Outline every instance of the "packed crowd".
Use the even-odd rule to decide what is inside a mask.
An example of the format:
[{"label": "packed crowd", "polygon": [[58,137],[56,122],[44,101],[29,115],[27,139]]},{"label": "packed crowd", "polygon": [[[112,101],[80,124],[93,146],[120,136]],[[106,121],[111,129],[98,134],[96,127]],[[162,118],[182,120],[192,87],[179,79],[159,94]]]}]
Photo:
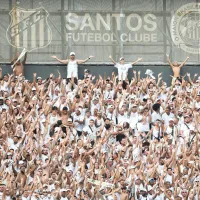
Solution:
[{"label": "packed crowd", "polygon": [[[68,66],[68,74],[67,79],[62,78],[58,70],[58,75],[50,74],[49,78],[43,79],[34,72],[33,77],[33,83],[23,77],[22,69],[18,75],[17,68],[25,63],[17,62],[12,75],[2,73],[0,68],[0,195],[0,199],[5,200],[17,199],[28,200],[46,199],[53,200],[88,200],[92,199],[117,200],[196,200],[200,199],[200,142],[199,138],[200,124],[200,78],[195,74],[193,81],[189,73],[184,77],[180,77],[180,70],[186,61],[181,64],[169,62],[174,73],[170,87],[163,81],[160,73],[156,79],[150,69],[141,79],[139,72],[129,70],[135,64],[142,58],[131,64],[125,64],[123,58],[117,63],[110,57],[118,71],[118,75],[113,74],[109,77],[95,77],[85,68],[83,80],[77,78],[77,65],[87,61],[93,56],[81,61],[75,59],[75,53],[71,52],[69,60],[61,60],[54,56],[52,57]],[[133,78],[129,81],[127,77],[128,69]]]}]

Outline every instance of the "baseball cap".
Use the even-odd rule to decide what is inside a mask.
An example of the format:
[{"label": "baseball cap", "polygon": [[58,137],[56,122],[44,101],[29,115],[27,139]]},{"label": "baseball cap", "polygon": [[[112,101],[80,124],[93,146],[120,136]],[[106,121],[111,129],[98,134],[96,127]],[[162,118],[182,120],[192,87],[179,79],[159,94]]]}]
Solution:
[{"label": "baseball cap", "polygon": [[83,130],[83,132],[88,132],[88,131],[87,127],[84,127]]},{"label": "baseball cap", "polygon": [[143,106],[139,106],[138,108],[140,111],[144,109],[144,107]]},{"label": "baseball cap", "polygon": [[35,96],[31,99],[33,100],[37,100],[37,97]]},{"label": "baseball cap", "polygon": [[158,98],[157,97],[156,102],[161,100],[162,99]]},{"label": "baseball cap", "polygon": [[72,119],[70,118],[68,118],[68,122],[72,122]]},{"label": "baseball cap", "polygon": [[25,164],[24,163],[21,159],[19,162],[19,165]]},{"label": "baseball cap", "polygon": [[17,115],[17,119],[22,119],[22,116],[20,114],[18,117]]},{"label": "baseball cap", "polygon": [[60,89],[61,88],[57,87],[56,86],[55,91],[60,91]]},{"label": "baseball cap", "polygon": [[114,108],[113,105],[109,105],[108,108],[108,109],[113,108]]},{"label": "baseball cap", "polygon": [[76,53],[72,52],[71,51],[70,56],[73,55],[75,56],[75,54]]},{"label": "baseball cap", "polygon": [[132,106],[133,109],[133,107],[137,107],[136,103],[135,105],[134,103]]},{"label": "baseball cap", "polygon": [[90,71],[87,69],[84,70],[85,73]]},{"label": "baseball cap", "polygon": [[54,131],[55,133],[59,131],[61,129],[58,127],[56,127]]},{"label": "baseball cap", "polygon": [[200,176],[197,176],[194,180],[194,182],[200,182]]},{"label": "baseball cap", "polygon": [[133,99],[137,98],[136,97],[135,95],[132,95],[128,98]]},{"label": "baseball cap", "polygon": [[124,60],[124,57],[121,57],[119,60],[122,61],[120,60]]},{"label": "baseball cap", "polygon": [[60,192],[66,192],[71,189],[61,189]]},{"label": "baseball cap", "polygon": [[69,109],[66,107],[67,106],[63,107],[63,110],[67,111]]},{"label": "baseball cap", "polygon": [[92,100],[97,101],[99,100],[98,97],[96,97]]},{"label": "baseball cap", "polygon": [[41,120],[42,123],[46,122],[46,119],[45,118]]}]

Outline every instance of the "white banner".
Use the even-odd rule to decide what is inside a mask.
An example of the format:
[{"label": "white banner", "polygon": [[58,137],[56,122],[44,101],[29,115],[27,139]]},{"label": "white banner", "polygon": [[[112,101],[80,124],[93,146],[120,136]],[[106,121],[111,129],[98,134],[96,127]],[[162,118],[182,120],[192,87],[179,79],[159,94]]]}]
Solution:
[{"label": "white banner", "polygon": [[11,64],[11,68],[13,68],[16,63],[24,56],[27,51],[25,48],[24,48],[22,52],[21,53],[18,58],[12,66]]},{"label": "white banner", "polygon": [[114,186],[115,185],[107,182],[102,182],[102,184],[100,181],[91,179],[88,179],[88,183],[89,182],[96,185],[100,185],[101,184],[101,186],[106,187],[108,187],[113,188]]}]

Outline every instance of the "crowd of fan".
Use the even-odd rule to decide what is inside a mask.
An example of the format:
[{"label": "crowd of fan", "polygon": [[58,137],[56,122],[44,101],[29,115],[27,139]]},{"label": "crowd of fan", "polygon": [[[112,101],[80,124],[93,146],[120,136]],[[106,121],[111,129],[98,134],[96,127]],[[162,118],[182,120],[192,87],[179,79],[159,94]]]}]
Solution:
[{"label": "crowd of fan", "polygon": [[70,81],[62,79],[60,73],[56,77],[52,74],[45,80],[33,73],[33,82],[26,80],[21,76],[5,75],[1,78],[0,87],[0,199],[5,200],[18,199],[26,200],[46,199],[55,200],[59,199],[74,200],[78,199],[85,200],[89,199],[122,200],[173,200],[200,199],[200,141],[199,137],[200,123],[200,80],[195,73],[193,81],[189,74],[181,79],[175,79],[169,87],[163,80],[160,73],[157,79],[151,76],[140,78],[140,72],[133,71],[133,77],[131,81],[122,81],[113,73],[111,77],[94,77],[85,69],[84,79],[80,80],[75,85],[73,77]]}]

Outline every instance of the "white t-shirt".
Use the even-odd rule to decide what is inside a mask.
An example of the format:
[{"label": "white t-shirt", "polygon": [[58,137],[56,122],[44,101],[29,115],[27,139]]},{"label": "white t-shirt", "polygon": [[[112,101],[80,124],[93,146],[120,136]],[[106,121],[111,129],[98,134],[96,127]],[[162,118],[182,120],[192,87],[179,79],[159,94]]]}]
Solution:
[{"label": "white t-shirt", "polygon": [[54,124],[55,123],[59,120],[59,117],[56,113],[55,117],[51,112],[50,116],[49,121],[50,119],[50,125]]},{"label": "white t-shirt", "polygon": [[75,129],[78,131],[82,131],[83,129],[84,124],[83,126],[83,124],[79,124],[79,123],[74,121],[77,121],[75,120],[82,121],[84,120],[84,116],[82,115],[77,116],[75,113],[72,113],[73,120],[75,125]]},{"label": "white t-shirt", "polygon": [[2,104],[4,105],[0,105],[0,111],[1,113],[3,109],[6,109],[7,112],[9,108],[6,104]]},{"label": "white t-shirt", "polygon": [[30,197],[26,197],[22,196],[22,200],[30,200],[31,198]]},{"label": "white t-shirt", "polygon": [[88,136],[90,139],[91,140],[96,140],[96,131],[97,131],[95,126],[92,127],[88,125],[86,128],[87,128]]},{"label": "white t-shirt", "polygon": [[8,86],[8,82],[3,81],[5,82],[1,85],[0,86],[0,90],[7,91],[9,90]]},{"label": "white t-shirt", "polygon": [[185,140],[186,141],[189,139],[190,129],[192,126],[193,125],[189,124],[185,125],[187,124],[185,123],[181,125],[180,128],[180,134]]},{"label": "white t-shirt", "polygon": [[164,193],[161,193],[159,196],[158,194],[154,200],[164,200],[165,196]]},{"label": "white t-shirt", "polygon": [[3,193],[4,192],[0,192],[0,199],[2,199]]},{"label": "white t-shirt", "polygon": [[172,185],[172,176],[168,174],[167,174],[165,178],[165,181],[167,181],[171,183]]},{"label": "white t-shirt", "polygon": [[115,67],[118,69],[118,79],[121,80],[126,80],[128,72],[128,69],[131,68],[132,68],[132,64],[124,64],[116,63]]},{"label": "white t-shirt", "polygon": [[114,90],[108,91],[106,90],[104,93],[104,100],[108,100],[109,98],[112,99],[114,98]]},{"label": "white t-shirt", "polygon": [[161,121],[162,119],[161,114],[154,111],[153,110],[152,117],[152,122],[155,122],[157,119]]},{"label": "white t-shirt", "polygon": [[137,128],[136,127],[137,122],[138,124],[138,118],[139,116],[137,112],[135,113],[131,112],[130,117],[130,127],[133,129]]},{"label": "white t-shirt", "polygon": [[169,114],[169,115],[165,113],[162,115],[162,120],[164,120],[165,125],[168,126],[169,124],[169,122],[170,118],[174,118],[174,114],[172,113]]},{"label": "white t-shirt", "polygon": [[114,122],[116,125],[116,112],[114,110],[113,113],[110,113],[108,110],[106,114],[107,118],[108,118]]},{"label": "white t-shirt", "polygon": [[85,119],[84,124],[85,127],[89,126],[89,124],[90,120],[94,120],[96,119],[92,116],[88,117],[86,115]]},{"label": "white t-shirt", "polygon": [[78,65],[76,60],[72,61],[73,60],[69,60],[67,67],[67,78],[71,78],[73,74],[73,77],[78,77]]},{"label": "white t-shirt", "polygon": [[117,117],[118,121],[118,124],[123,124],[125,122],[129,122],[128,116],[127,113],[124,113],[124,115],[122,115],[118,113]]},{"label": "white t-shirt", "polygon": [[199,110],[200,106],[200,102],[195,102],[194,104],[196,109],[197,107]]}]

